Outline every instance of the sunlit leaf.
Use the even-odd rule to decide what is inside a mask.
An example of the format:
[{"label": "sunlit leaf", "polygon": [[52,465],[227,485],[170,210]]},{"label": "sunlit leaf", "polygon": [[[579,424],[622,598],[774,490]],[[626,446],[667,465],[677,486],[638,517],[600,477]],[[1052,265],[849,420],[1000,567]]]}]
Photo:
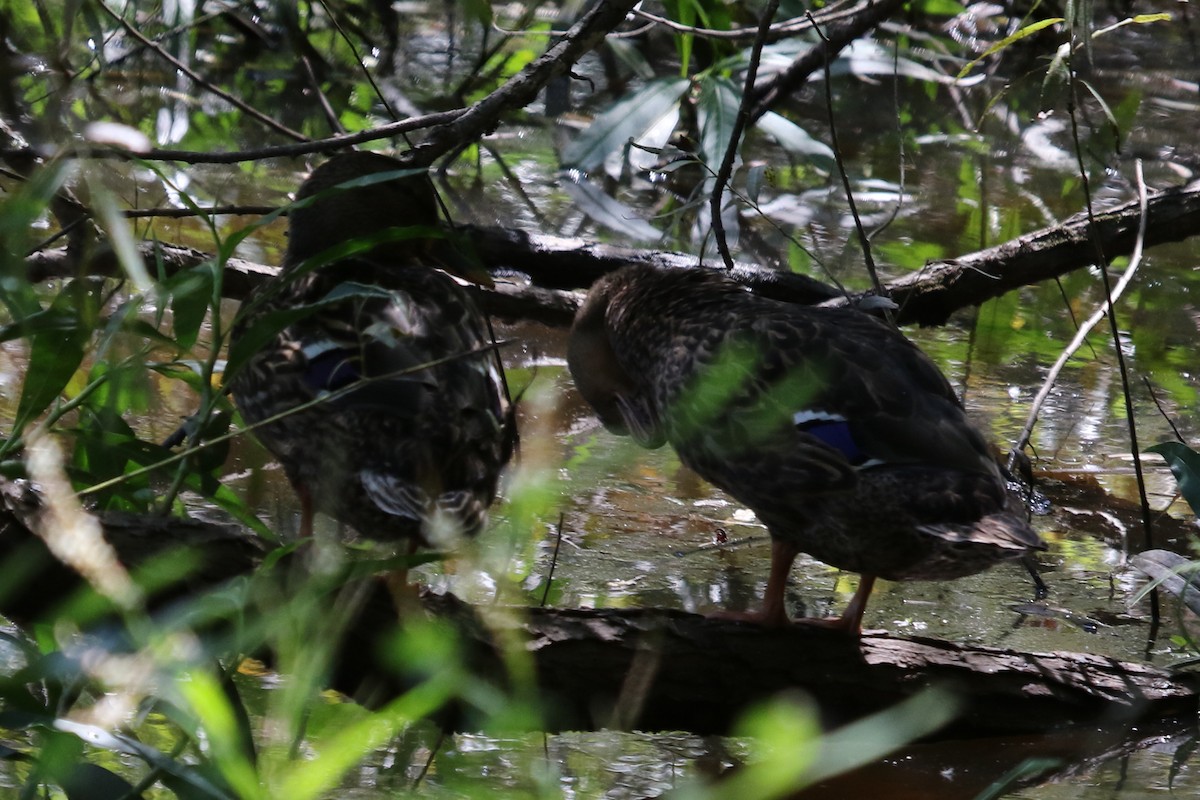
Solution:
[{"label": "sunlit leaf", "polygon": [[188,706],[198,718],[204,730],[216,764],[225,780],[244,798],[265,797],[253,766],[246,756],[247,749],[241,737],[243,728],[239,723],[237,712],[216,678],[206,671],[194,670],[183,679],[176,682],[175,686],[187,701]]},{"label": "sunlit leaf", "polygon": [[561,157],[564,166],[589,171],[602,164],[609,153],[622,150],[628,141],[637,140],[665,114],[674,112],[677,103],[691,83],[685,77],[653,81],[619,101],[595,119],[587,129],[564,147]]},{"label": "sunlit leaf", "polygon": [[980,61],[1006,48],[1016,42],[1033,35],[1051,26],[1065,22],[1063,17],[1054,17],[1036,22],[1021,28],[990,47],[985,52],[962,67],[956,77],[960,79],[965,77]]},{"label": "sunlit leaf", "polygon": [[957,0],[921,0],[921,2],[915,6],[924,14],[939,16],[954,16],[963,12],[963,4]]}]

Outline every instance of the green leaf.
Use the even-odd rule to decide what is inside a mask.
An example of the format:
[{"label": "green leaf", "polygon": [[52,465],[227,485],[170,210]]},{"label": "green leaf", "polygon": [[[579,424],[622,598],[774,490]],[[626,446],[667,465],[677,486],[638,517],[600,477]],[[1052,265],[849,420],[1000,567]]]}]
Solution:
[{"label": "green leaf", "polygon": [[206,264],[201,264],[174,277],[169,283],[167,288],[170,294],[173,317],[173,331],[179,347],[184,350],[189,350],[196,342],[200,328],[207,314],[212,297],[213,277],[211,267]]},{"label": "green leaf", "polygon": [[50,306],[51,313],[61,318],[62,327],[52,331],[44,331],[31,337],[29,365],[26,374],[13,427],[14,433],[21,431],[30,421],[45,411],[48,407],[63,391],[82,363],[92,332],[83,322],[83,318],[92,316],[98,300],[85,281],[72,281],[63,288]]},{"label": "green leaf", "polygon": [[982,54],[965,65],[958,73],[956,77],[961,80],[982,60],[1006,48],[1010,45],[1034,34],[1050,26],[1065,22],[1063,17],[1054,17],[1033,23],[1020,29],[989,48]]},{"label": "green leaf", "polygon": [[776,112],[768,112],[761,117],[757,123],[758,128],[776,140],[780,146],[790,153],[807,158],[819,169],[830,171],[835,167],[835,155],[829,146],[811,136],[801,127]]},{"label": "green leaf", "polygon": [[701,82],[696,111],[700,130],[700,147],[701,157],[715,173],[723,159],[733,135],[741,98],[741,89],[726,77],[710,77]]},{"label": "green leaf", "polygon": [[92,746],[137,757],[152,767],[188,785],[193,792],[192,797],[232,799],[233,795],[218,786],[191,766],[175,759],[150,746],[124,735],[112,733],[98,726],[60,718],[49,724],[51,728],[75,735]]},{"label": "green leaf", "polygon": [[746,175],[746,183],[745,190],[746,196],[751,203],[758,204],[760,193],[765,180],[766,168],[765,164],[759,163],[751,166]]},{"label": "green leaf", "polygon": [[583,133],[564,148],[561,157],[563,166],[588,171],[602,164],[610,153],[619,152],[631,140],[637,140],[654,126],[666,114],[675,113],[678,102],[690,85],[687,78],[673,78],[650,82],[639,90],[624,97],[595,119]]},{"label": "green leaf", "polygon": [[58,783],[69,800],[121,800],[125,798],[133,800],[143,797],[141,793],[135,793],[133,785],[122,777],[98,765],[85,762],[75,765],[66,777]]},{"label": "green leaf", "polygon": [[660,231],[639,217],[637,212],[614,199],[586,179],[573,181],[568,177],[564,177],[560,184],[584,213],[597,222],[617,232],[634,239],[651,241],[660,239],[663,235]]},{"label": "green leaf", "polygon": [[1164,458],[1176,480],[1181,494],[1195,513],[1200,513],[1200,454],[1180,442],[1164,442],[1147,448],[1146,452],[1158,454]]},{"label": "green leaf", "polygon": [[247,757],[247,750],[242,740],[243,728],[238,721],[238,713],[223,689],[220,681],[205,671],[195,670],[176,683],[176,687],[186,700],[189,708],[198,718],[205,731],[214,759],[225,781],[236,790],[237,796],[245,798],[265,797],[253,765]]}]

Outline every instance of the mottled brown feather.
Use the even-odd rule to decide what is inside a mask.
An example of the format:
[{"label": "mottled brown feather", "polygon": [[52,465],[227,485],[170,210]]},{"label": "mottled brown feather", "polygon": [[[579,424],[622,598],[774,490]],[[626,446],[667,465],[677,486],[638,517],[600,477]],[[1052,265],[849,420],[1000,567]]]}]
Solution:
[{"label": "mottled brown feather", "polygon": [[[400,169],[399,163],[379,154],[355,153],[336,157],[314,172],[297,194],[317,201],[291,214],[289,250],[279,277],[250,299],[233,332],[232,349],[249,330],[273,314],[319,304],[334,291],[351,293],[277,330],[232,379],[230,388],[246,422],[255,424],[281,413],[284,417],[256,429],[257,436],[281,462],[291,483],[316,507],[371,538],[428,540],[434,518],[460,533],[473,534],[482,526],[487,508],[495,498],[499,475],[512,452],[515,430],[485,321],[466,290],[431,264],[437,241],[422,237],[388,241],[366,252],[300,273],[302,263],[329,248],[397,226],[438,224],[437,201],[424,173],[331,193],[331,189],[352,179]],[[298,411],[304,403],[333,395],[329,401]]]},{"label": "mottled brown feather", "polygon": [[[606,276],[593,286],[575,321],[567,359],[580,390],[607,426],[622,434],[632,427],[624,408],[639,409],[640,424],[674,446],[683,462],[754,510],[775,537],[834,566],[892,580],[955,578],[1044,547],[1022,518],[1008,511],[1006,486],[984,440],[968,420],[949,383],[934,364],[905,337],[881,321],[857,311],[808,308],[761,298],[721,275],[704,270],[668,270],[633,265]],[[798,426],[796,412],[838,417],[861,453],[856,457]]]}]

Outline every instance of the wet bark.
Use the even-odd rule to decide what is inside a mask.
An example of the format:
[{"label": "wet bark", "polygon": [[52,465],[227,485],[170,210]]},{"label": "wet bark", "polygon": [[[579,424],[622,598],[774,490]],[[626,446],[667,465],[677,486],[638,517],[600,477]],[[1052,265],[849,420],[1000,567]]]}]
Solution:
[{"label": "wet bark", "polygon": [[[500,685],[507,673],[493,643],[497,636],[516,635],[534,660],[549,730],[615,728],[723,733],[748,705],[790,690],[812,694],[829,724],[842,722],[885,709],[929,686],[947,687],[961,700],[961,710],[945,736],[1041,731],[1078,723],[1124,724],[1197,712],[1197,676],[1173,675],[1156,667],[1080,653],[1025,653],[873,631],[856,638],[800,626],[774,631],[673,610],[476,609],[453,597],[428,594],[421,598],[427,612],[452,622],[460,632],[473,672]],[[105,533],[125,563],[133,567],[174,548],[186,547],[196,568],[185,581],[151,598],[151,608],[168,609],[248,576],[283,587],[284,579],[259,566],[263,548],[237,528],[162,518],[105,516]],[[21,624],[43,619],[82,588],[82,581],[53,557],[31,529],[41,524],[38,498],[21,482],[0,483],[0,557],[9,590],[0,599],[0,612]],[[395,613],[383,581],[368,579],[359,593],[363,602],[340,643],[329,684],[368,705],[383,704],[408,688],[376,646],[394,625]],[[454,712],[444,718],[449,726],[471,727],[470,715]]]}]

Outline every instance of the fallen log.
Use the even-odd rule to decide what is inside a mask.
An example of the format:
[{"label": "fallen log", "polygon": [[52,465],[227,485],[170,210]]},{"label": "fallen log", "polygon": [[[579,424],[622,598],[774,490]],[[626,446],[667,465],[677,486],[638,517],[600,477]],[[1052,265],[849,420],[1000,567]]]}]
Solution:
[{"label": "fallen log", "polygon": [[[832,725],[885,709],[931,685],[949,688],[962,702],[962,712],[942,735],[956,737],[1043,731],[1074,724],[1128,724],[1197,713],[1200,682],[1194,674],[1175,675],[1157,667],[1080,653],[1028,653],[871,631],[858,638],[800,626],[774,631],[673,610],[473,608],[453,596],[425,594],[422,601],[430,613],[455,624],[475,673],[502,685],[506,671],[494,641],[516,635],[533,658],[547,730],[613,728],[724,733],[747,706],[786,691],[805,691],[817,701],[827,722]],[[176,606],[190,594],[199,597],[247,575],[284,585],[261,564],[262,548],[236,528],[199,522],[123,516],[103,518],[106,536],[125,564],[135,567],[170,549],[186,545],[204,567],[168,591],[151,597],[151,608]],[[39,622],[84,586],[82,579],[61,565],[32,530],[39,524],[37,497],[23,481],[0,483],[0,565],[6,575],[22,574],[25,588],[0,595],[0,612],[19,623]],[[369,578],[334,658],[329,685],[371,706],[387,702],[409,686],[379,645],[396,623],[391,598],[381,581]],[[470,716],[452,715],[450,724],[470,728]]]},{"label": "fallen log", "polygon": [[[526,609],[512,617],[534,654],[553,729],[592,729],[685,730],[700,733],[724,733],[746,707],[784,692],[802,690],[817,700],[826,722],[834,726],[887,708],[929,686],[945,687],[960,698],[964,708],[945,736],[973,736],[1049,730],[1072,724],[1121,723],[1196,713],[1199,682],[1191,675],[1174,676],[1160,668],[1081,653],[1029,653],[872,631],[857,639],[824,630],[797,626],[777,631],[670,610],[592,610]],[[467,613],[455,597],[426,597],[427,607],[446,617]]]}]

